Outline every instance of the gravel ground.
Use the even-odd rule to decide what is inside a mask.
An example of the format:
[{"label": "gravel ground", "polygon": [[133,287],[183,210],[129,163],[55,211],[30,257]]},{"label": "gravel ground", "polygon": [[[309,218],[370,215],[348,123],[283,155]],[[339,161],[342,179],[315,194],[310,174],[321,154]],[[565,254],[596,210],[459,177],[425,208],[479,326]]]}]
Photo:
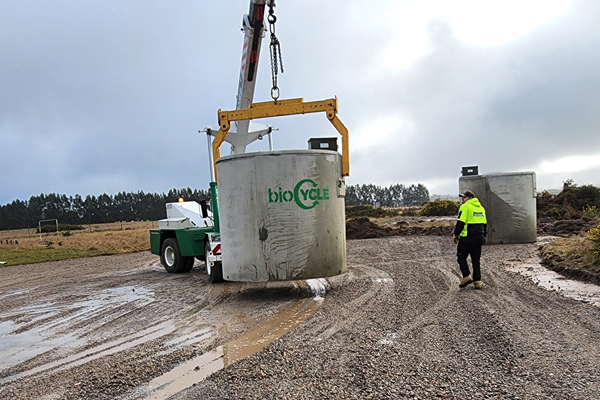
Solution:
[{"label": "gravel ground", "polygon": [[[455,258],[455,246],[448,237],[432,236],[395,237],[348,241],[348,274],[328,279],[330,289],[310,319],[260,351],[222,369],[170,399],[430,399],[600,399],[600,309],[542,289],[520,275],[505,270],[507,264],[539,262],[537,244],[484,246],[483,256],[483,290],[458,289],[459,273]],[[298,283],[210,285],[197,266],[190,274],[168,275],[149,252],[0,269],[0,386],[0,399],[132,399],[152,397],[146,388],[149,381],[180,364],[228,342],[266,323],[270,318],[291,305],[306,300],[306,290]],[[51,331],[49,338],[72,338],[21,362],[5,357],[7,333]],[[119,302],[110,297],[113,306],[107,307],[106,292],[118,299],[115,290],[125,287],[138,295]],[[105,293],[103,307],[95,307],[91,294]],[[199,337],[204,328],[207,333],[204,341],[184,341],[182,337]],[[52,310],[40,316],[39,308],[50,303]],[[10,322],[18,330],[5,329]],[[90,303],[89,310],[80,305]]]},{"label": "gravel ground", "polygon": [[134,398],[145,397],[144,386],[152,379],[165,373],[180,364],[242,335],[268,321],[270,317],[307,295],[309,291],[293,283],[247,284],[231,283],[213,286],[209,283],[200,263],[188,274],[168,274],[159,263],[158,257],[146,252],[122,255],[88,258],[0,268],[0,399],[119,399],[138,393]]},{"label": "gravel ground", "polygon": [[174,398],[179,399],[401,399],[591,399],[600,398],[600,313],[597,308],[542,289],[520,276],[503,270],[505,262],[538,262],[536,244],[485,246],[483,258],[484,290],[458,289],[459,275],[454,256],[454,246],[447,237],[394,237],[390,238],[350,241],[348,245],[350,272],[344,276],[331,279],[332,287],[322,306],[309,321],[258,353],[218,372]]}]

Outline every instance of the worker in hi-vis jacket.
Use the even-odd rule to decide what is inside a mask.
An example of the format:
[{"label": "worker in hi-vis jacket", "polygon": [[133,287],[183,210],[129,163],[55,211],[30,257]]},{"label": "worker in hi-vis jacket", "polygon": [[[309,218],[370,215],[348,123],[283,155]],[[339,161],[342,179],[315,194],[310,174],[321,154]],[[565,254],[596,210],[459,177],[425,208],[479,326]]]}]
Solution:
[{"label": "worker in hi-vis jacket", "polygon": [[[457,243],[457,259],[463,277],[458,287],[463,288],[474,282],[474,286],[477,290],[482,288],[480,262],[482,247],[486,240],[487,230],[487,222],[485,209],[481,204],[472,191],[467,190],[462,194],[458,195],[462,198],[462,204],[459,209],[458,218],[454,232],[454,242]],[[467,260],[470,255],[473,272],[471,276]]]}]

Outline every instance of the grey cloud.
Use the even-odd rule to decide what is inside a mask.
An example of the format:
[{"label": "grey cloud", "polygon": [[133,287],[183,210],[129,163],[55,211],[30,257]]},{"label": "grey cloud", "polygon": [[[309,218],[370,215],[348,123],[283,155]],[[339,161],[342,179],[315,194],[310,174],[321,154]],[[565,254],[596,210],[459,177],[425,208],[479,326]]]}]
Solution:
[{"label": "grey cloud", "polygon": [[[0,168],[12,172],[0,175],[0,204],[42,193],[97,194],[124,191],[165,191],[173,187],[206,187],[209,179],[206,140],[197,130],[216,123],[216,110],[234,108],[243,39],[239,29],[242,15],[248,11],[248,0],[220,2],[108,1],[98,3],[63,1],[4,1],[0,6],[0,125]],[[354,146],[349,183],[409,183],[456,179],[463,165],[480,165],[480,171],[497,172],[530,169],[541,162],[575,154],[600,154],[596,131],[599,124],[599,30],[600,4],[590,0],[575,1],[569,11],[517,40],[494,47],[482,48],[461,43],[443,21],[432,21],[429,32],[433,51],[408,69],[376,74],[381,49],[387,45],[393,26],[365,26],[365,20],[351,21],[345,1],[324,2],[279,2],[277,33],[281,40],[285,72],[278,78],[283,98],[302,97],[309,101],[339,96],[340,117],[349,128],[351,147],[366,141],[356,138],[356,129],[391,115],[407,119],[414,125],[414,132],[403,132],[403,127],[389,126],[385,144],[364,151]],[[281,129],[275,133],[276,148],[305,148],[308,137],[337,135],[323,115],[284,118],[267,122]],[[270,78],[267,36],[263,44],[255,101],[269,101]],[[365,12],[387,12],[381,7],[364,6]],[[454,193],[455,186],[432,191]],[[266,149],[265,141],[254,147]]]}]

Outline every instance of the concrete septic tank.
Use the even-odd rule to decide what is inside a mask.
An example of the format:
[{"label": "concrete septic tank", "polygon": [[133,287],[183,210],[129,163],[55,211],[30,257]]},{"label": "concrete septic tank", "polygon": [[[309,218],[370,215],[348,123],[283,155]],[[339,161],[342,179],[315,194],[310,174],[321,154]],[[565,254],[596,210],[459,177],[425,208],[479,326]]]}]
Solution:
[{"label": "concrete septic tank", "polygon": [[536,178],[534,172],[518,172],[516,173],[503,173],[465,176],[459,177],[459,189],[461,194],[466,190],[473,191],[486,210],[488,225],[488,244],[526,243],[535,242],[537,238],[536,187]]},{"label": "concrete septic tank", "polygon": [[345,195],[345,184],[342,174],[342,160],[338,152],[326,150],[289,150],[242,154],[223,157],[217,163],[220,222],[223,264],[223,276],[225,280],[247,282],[297,280],[339,275],[346,272]]}]

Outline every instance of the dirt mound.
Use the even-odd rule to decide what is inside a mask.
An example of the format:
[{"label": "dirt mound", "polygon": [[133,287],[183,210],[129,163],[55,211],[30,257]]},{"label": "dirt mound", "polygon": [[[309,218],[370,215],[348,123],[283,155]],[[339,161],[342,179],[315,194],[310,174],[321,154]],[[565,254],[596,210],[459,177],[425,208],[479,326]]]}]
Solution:
[{"label": "dirt mound", "polygon": [[453,228],[444,223],[436,224],[431,224],[427,226],[413,225],[406,221],[399,221],[392,226],[382,226],[372,221],[367,217],[350,218],[346,223],[346,236],[348,240],[355,239],[377,238],[393,236],[421,235],[428,236],[450,236]]},{"label": "dirt mound", "polygon": [[598,218],[585,218],[563,220],[559,220],[549,217],[539,217],[537,223],[537,231],[539,235],[545,235],[560,236],[562,237],[576,235],[583,231],[587,232],[598,224],[599,220]]},{"label": "dirt mound", "polygon": [[452,235],[453,229],[446,226],[439,225],[441,226],[429,226],[425,227],[421,226],[414,226],[402,227],[397,230],[397,235],[416,235],[439,236],[448,236]]},{"label": "dirt mound", "polygon": [[394,229],[389,227],[382,227],[375,223],[370,221],[368,217],[357,217],[346,221],[346,237],[348,240],[353,239],[358,239],[377,238],[390,236],[394,236]]}]

